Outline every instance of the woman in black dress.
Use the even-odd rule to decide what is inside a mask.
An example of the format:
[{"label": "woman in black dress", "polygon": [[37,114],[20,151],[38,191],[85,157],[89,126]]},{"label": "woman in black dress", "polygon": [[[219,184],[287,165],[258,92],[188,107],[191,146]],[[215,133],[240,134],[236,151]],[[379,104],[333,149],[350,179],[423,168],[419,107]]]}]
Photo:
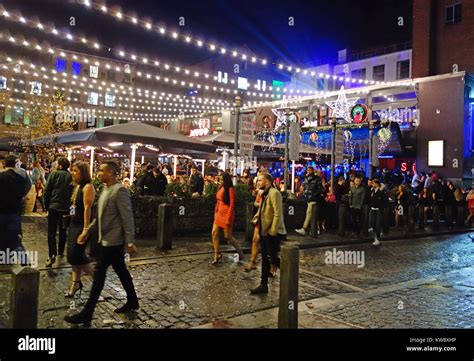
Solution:
[{"label": "woman in black dress", "polygon": [[72,194],[70,211],[71,217],[71,222],[67,236],[67,257],[68,261],[72,266],[72,283],[70,289],[64,296],[73,298],[76,292],[82,290],[83,286],[81,280],[81,273],[93,274],[93,268],[91,264],[91,260],[86,254],[86,244],[78,244],[77,239],[82,233],[86,233],[87,228],[91,222],[92,208],[95,198],[95,190],[91,182],[89,166],[86,162],[75,162],[71,169],[71,173],[74,186],[73,196]]}]

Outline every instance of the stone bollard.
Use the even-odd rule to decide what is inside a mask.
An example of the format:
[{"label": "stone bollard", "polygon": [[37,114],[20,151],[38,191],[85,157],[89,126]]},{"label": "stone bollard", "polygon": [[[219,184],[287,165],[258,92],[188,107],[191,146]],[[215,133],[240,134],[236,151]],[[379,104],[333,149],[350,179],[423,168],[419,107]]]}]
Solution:
[{"label": "stone bollard", "polygon": [[254,214],[254,203],[252,202],[246,202],[246,209],[245,216],[246,214],[245,223],[245,241],[249,243],[251,243],[253,238],[254,230],[255,226],[251,222],[253,218]]},{"label": "stone bollard", "polygon": [[40,273],[38,270],[28,267],[24,267],[12,269],[10,306],[9,314],[10,322],[10,327],[16,329],[37,329],[38,313]]},{"label": "stone bollard", "polygon": [[361,234],[364,236],[368,236],[369,222],[369,215],[370,209],[368,205],[366,204],[364,204],[362,209],[361,224]]},{"label": "stone bollard", "polygon": [[439,223],[440,213],[440,209],[438,204],[434,204],[433,207],[433,229],[435,230],[439,230]]},{"label": "stone bollard", "polygon": [[453,208],[452,204],[446,204],[445,209],[446,225],[448,229],[451,229],[453,226]]},{"label": "stone bollard", "polygon": [[311,215],[310,237],[317,238],[318,236],[318,231],[317,233],[318,227],[318,216],[319,208],[317,204],[318,203],[310,205],[312,206]]},{"label": "stone bollard", "polygon": [[172,249],[172,239],[174,231],[173,228],[172,205],[164,203],[159,205],[158,217],[157,244],[157,249],[168,250]]},{"label": "stone bollard", "polygon": [[425,226],[425,218],[424,207],[421,203],[419,206],[419,221],[418,226],[419,230],[424,230]]},{"label": "stone bollard", "polygon": [[339,205],[338,214],[338,235],[341,236],[345,236],[345,221],[347,204],[343,202],[342,201]]},{"label": "stone bollard", "polygon": [[408,207],[407,224],[408,233],[409,232],[411,233],[415,231],[415,223],[414,219],[415,209],[414,205],[410,204]]},{"label": "stone bollard", "polygon": [[298,328],[298,293],[299,271],[299,248],[294,245],[282,245],[281,250],[280,288],[278,322],[278,328],[294,329]]}]

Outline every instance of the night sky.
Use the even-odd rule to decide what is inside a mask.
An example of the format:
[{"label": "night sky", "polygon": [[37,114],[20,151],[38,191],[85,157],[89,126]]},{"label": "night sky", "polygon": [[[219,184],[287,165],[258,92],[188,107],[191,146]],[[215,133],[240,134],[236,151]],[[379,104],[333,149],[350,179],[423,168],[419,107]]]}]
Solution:
[{"label": "night sky", "polygon": [[[337,61],[337,50],[345,48],[357,51],[411,40],[412,21],[411,16],[412,0],[357,1],[343,0],[318,1],[302,0],[213,0],[201,1],[179,0],[166,1],[148,0],[115,0],[106,2],[109,8],[114,5],[122,6],[123,11],[135,11],[139,17],[147,16],[157,24],[164,23],[169,28],[175,27],[180,33],[188,32],[232,49],[232,45],[246,45],[258,55],[273,60],[288,62],[304,67]],[[51,21],[60,28],[67,28],[70,16],[76,17],[76,27],[70,30],[75,34],[83,33],[88,36],[95,36],[99,42],[113,47],[155,56],[179,64],[190,65],[213,56],[208,51],[187,46],[186,44],[145,31],[125,22],[121,23],[111,18],[77,4],[72,4],[77,0],[5,0],[1,2],[6,8],[19,9],[25,17],[38,16],[42,22]],[[36,38],[40,40],[48,40],[55,46],[73,50],[80,50],[73,44],[37,33]],[[34,34],[32,29],[16,27],[0,17],[0,29],[10,29],[14,34],[16,29],[22,33]],[[185,27],[178,27],[178,17],[185,17]],[[111,55],[88,49],[90,53],[107,56]],[[288,26],[289,16],[294,17],[294,26]],[[404,17],[404,26],[398,26],[399,16]]]}]

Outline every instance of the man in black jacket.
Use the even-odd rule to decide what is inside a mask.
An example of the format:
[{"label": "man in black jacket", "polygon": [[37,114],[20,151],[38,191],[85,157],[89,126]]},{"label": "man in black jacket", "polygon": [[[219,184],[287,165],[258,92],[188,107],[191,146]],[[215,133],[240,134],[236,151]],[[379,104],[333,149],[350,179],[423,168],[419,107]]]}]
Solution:
[{"label": "man in black jacket", "polygon": [[304,184],[304,195],[308,202],[307,207],[306,217],[302,228],[294,230],[301,235],[306,235],[306,230],[311,227],[312,209],[312,204],[319,204],[323,200],[321,195],[322,191],[322,181],[320,176],[315,173],[313,167],[309,166],[307,169],[307,175]]},{"label": "man in black jacket", "polygon": [[23,205],[23,198],[25,195],[25,179],[15,170],[16,156],[8,156],[4,160],[2,158],[0,162],[5,165],[5,169],[0,172],[0,250],[4,252],[7,248],[13,251],[24,251],[21,241],[21,216]]},{"label": "man in black jacket", "polygon": [[137,182],[137,188],[138,188],[141,195],[153,195],[153,189],[155,181],[155,176],[154,178],[153,172],[154,166],[150,164],[149,163],[146,167],[146,172],[142,175],[140,177]]},{"label": "man in black jacket", "polygon": [[380,245],[380,240],[382,229],[383,215],[383,211],[387,205],[388,200],[385,192],[381,189],[381,185],[379,179],[373,179],[372,184],[373,185],[369,200],[370,210],[370,220],[371,228],[374,230],[375,234],[373,245],[376,246]]},{"label": "man in black jacket", "polygon": [[162,172],[159,166],[156,166],[153,172],[154,177],[153,190],[152,192],[154,196],[164,196],[165,192],[165,189],[168,182],[166,177]]},{"label": "man in black jacket", "polygon": [[189,180],[190,191],[192,195],[193,194],[197,193],[201,196],[204,190],[204,181],[203,177],[194,164],[191,168],[191,176]]},{"label": "man in black jacket", "polygon": [[[57,254],[62,257],[64,253],[66,241],[66,230],[62,225],[63,216],[69,214],[71,205],[72,185],[71,186],[72,178],[68,170],[70,163],[67,158],[62,157],[58,159],[58,169],[50,174],[47,181],[44,193],[44,203],[45,207],[48,212],[48,237],[49,257],[44,266],[50,267],[54,264]],[[59,227],[59,244],[56,243],[56,232]]]}]

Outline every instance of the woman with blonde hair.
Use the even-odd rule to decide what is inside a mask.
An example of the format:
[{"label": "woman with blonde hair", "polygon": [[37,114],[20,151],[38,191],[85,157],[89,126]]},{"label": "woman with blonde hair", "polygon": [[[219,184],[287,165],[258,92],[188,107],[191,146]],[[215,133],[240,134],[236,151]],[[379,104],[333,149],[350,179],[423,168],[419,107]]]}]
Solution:
[{"label": "woman with blonde hair", "polygon": [[71,200],[70,214],[71,220],[67,236],[67,257],[68,261],[72,266],[72,284],[64,297],[73,298],[77,291],[82,291],[83,285],[81,281],[81,276],[83,272],[90,275],[94,272],[91,264],[91,260],[86,254],[86,248],[87,244],[78,244],[78,238],[82,235],[87,234],[87,230],[92,218],[92,209],[94,202],[96,193],[91,178],[88,164],[80,161],[73,164],[71,171],[74,188]]}]

